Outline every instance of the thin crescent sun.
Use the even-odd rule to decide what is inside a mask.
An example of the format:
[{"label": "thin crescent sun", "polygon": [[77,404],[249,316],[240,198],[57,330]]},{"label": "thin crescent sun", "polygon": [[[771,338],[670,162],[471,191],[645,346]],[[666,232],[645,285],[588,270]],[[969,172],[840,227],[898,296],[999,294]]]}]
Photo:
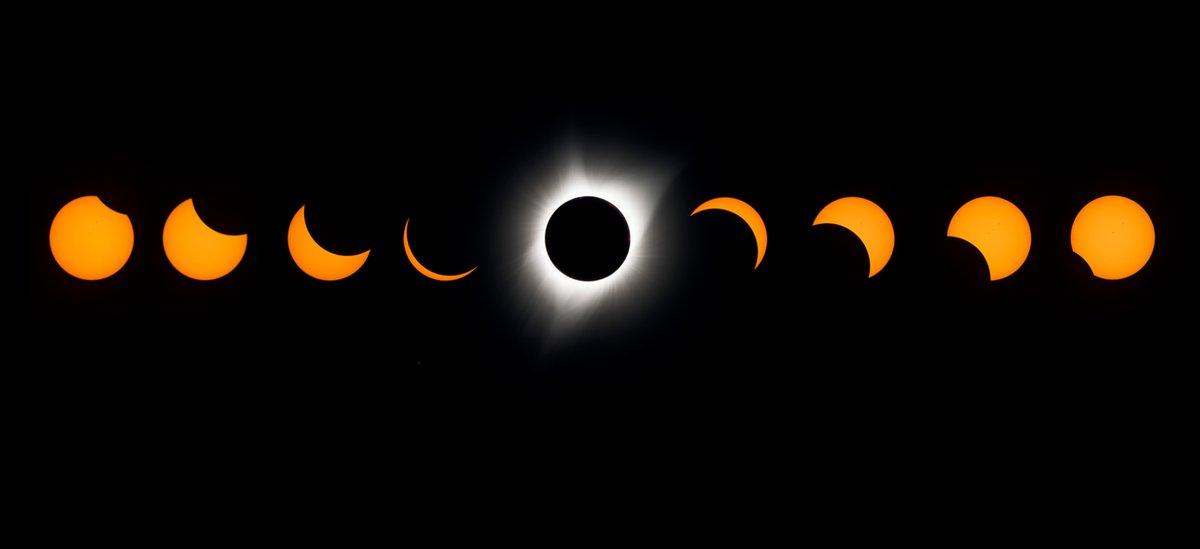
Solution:
[{"label": "thin crescent sun", "polygon": [[248,235],[227,235],[214,230],[206,225],[195,210],[193,199],[189,198],[177,206],[168,217],[164,225],[162,240],[165,253],[170,263],[182,274],[190,278],[203,281],[215,280],[226,275],[235,269],[242,259],[247,247]]},{"label": "thin crescent sun", "polygon": [[445,275],[434,272],[422,265],[412,252],[408,237],[408,227],[411,219],[407,219],[403,231],[403,243],[406,254],[413,267],[421,274],[435,281],[448,282],[459,280],[469,275],[475,271],[478,267],[473,267],[467,271],[460,274],[452,275]]},{"label": "thin crescent sun", "polygon": [[767,232],[764,220],[753,207],[741,200],[729,197],[719,197],[707,201],[701,204],[692,212],[693,216],[698,213],[709,210],[721,210],[730,212],[741,218],[751,229],[756,240],[757,255],[754,269],[758,268],[764,258],[767,246]]},{"label": "thin crescent sun", "polygon": [[291,221],[288,231],[288,247],[293,260],[300,269],[313,278],[325,281],[336,281],[349,277],[359,270],[367,260],[370,250],[349,256],[332,253],[324,249],[313,239],[307,227],[304,214],[306,208],[302,205]]}]

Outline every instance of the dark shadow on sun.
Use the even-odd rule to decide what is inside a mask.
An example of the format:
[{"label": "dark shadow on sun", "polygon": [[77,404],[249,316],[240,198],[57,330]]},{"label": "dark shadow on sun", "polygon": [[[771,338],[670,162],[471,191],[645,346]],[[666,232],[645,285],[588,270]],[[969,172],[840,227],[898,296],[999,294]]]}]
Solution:
[{"label": "dark shadow on sun", "polygon": [[547,252],[551,261],[559,271],[576,280],[593,281],[608,277],[622,265],[628,254],[630,246],[630,229],[624,216],[614,205],[600,198],[588,196],[573,199],[560,206],[551,217],[546,227],[545,240]]}]

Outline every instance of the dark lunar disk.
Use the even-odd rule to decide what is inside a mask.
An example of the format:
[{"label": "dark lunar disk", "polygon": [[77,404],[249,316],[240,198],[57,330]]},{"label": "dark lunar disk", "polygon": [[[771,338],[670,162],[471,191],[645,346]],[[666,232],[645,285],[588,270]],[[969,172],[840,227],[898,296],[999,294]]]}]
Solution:
[{"label": "dark lunar disk", "polygon": [[600,198],[587,196],[573,199],[560,206],[551,217],[546,228],[545,238],[546,248],[550,259],[557,269],[573,279],[584,281],[600,280],[614,273],[622,264],[627,256],[630,245],[630,229],[622,213],[612,204]]}]

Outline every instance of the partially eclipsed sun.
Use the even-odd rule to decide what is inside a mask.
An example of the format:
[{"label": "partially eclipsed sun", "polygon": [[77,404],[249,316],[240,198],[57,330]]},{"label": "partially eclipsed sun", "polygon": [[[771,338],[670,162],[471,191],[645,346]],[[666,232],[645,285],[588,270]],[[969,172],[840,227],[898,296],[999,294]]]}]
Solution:
[{"label": "partially eclipsed sun", "polygon": [[1086,261],[1095,276],[1108,280],[1117,280],[1129,277],[1140,271],[1150,259],[1155,245],[1155,230],[1149,214],[1135,201],[1121,196],[1110,195],[1095,199],[1083,207],[1073,222],[1070,235],[1072,250]]},{"label": "partially eclipsed sun", "polygon": [[68,273],[80,279],[93,281],[103,279],[113,275],[123,267],[131,255],[134,241],[133,227],[129,217],[109,208],[96,196],[84,196],[70,201],[60,209],[52,221],[49,238],[52,255],[58,264]]},{"label": "partially eclipsed sun", "polygon": [[827,224],[834,224],[848,229],[858,237],[866,249],[869,261],[868,278],[875,276],[885,267],[893,253],[895,242],[895,233],[890,219],[881,207],[869,200],[857,197],[843,197],[832,202],[823,208],[814,220],[812,225]]},{"label": "partially eclipsed sun", "polygon": [[316,279],[326,281],[337,281],[351,276],[364,265],[371,250],[352,255],[340,255],[327,251],[317,243],[309,232],[305,220],[305,207],[301,206],[290,223],[287,238],[289,251],[295,263],[303,272]]},{"label": "partially eclipsed sun", "polygon": [[412,250],[409,242],[408,229],[410,220],[406,220],[403,231],[403,245],[407,256],[412,266],[422,275],[433,280],[443,282],[449,282],[461,279],[469,275],[475,271],[477,267],[473,267],[463,273],[448,275],[437,273],[424,266],[416,257]]},{"label": "partially eclipsed sun", "polygon": [[760,215],[752,206],[741,200],[729,197],[719,197],[707,201],[701,204],[693,211],[691,215],[710,210],[723,210],[738,216],[748,225],[754,236],[756,244],[756,260],[754,270],[759,267],[765,256],[767,245],[767,231],[765,223]]},{"label": "partially eclipsed sun", "polygon": [[166,220],[163,231],[163,242],[164,250],[169,261],[179,272],[192,279],[206,281],[221,278],[235,269],[242,259],[246,250],[248,239],[247,234],[235,235],[227,235],[209,228],[201,219],[195,209],[192,199],[187,199],[173,210]]},{"label": "partially eclipsed sun", "polygon": [[1023,265],[1030,251],[1032,240],[1031,230],[1026,218],[1019,208],[1007,200],[992,196],[985,196],[971,200],[959,208],[950,221],[946,236],[962,239],[973,245],[983,256],[988,266],[990,281],[996,281],[1012,275]]}]

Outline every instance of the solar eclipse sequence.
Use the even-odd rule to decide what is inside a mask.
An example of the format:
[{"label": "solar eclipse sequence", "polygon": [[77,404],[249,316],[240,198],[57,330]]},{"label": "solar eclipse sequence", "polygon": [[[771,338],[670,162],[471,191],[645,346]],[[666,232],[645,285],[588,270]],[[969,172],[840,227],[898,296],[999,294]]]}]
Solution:
[{"label": "solar eclipse sequence", "polygon": [[[672,7],[660,23],[629,9],[512,11],[520,25],[455,9],[449,17],[403,14],[304,24],[283,9],[257,24],[237,13],[221,16],[254,36],[244,45],[219,25],[206,25],[179,50],[164,40],[201,14],[125,18],[162,36],[141,38],[87,18],[76,18],[98,35],[74,43],[42,32],[12,39],[6,157],[12,272],[8,388],[17,478],[32,485],[20,508],[39,514],[38,533],[104,534],[114,526],[172,525],[131,508],[124,500],[217,525],[220,513],[188,513],[168,495],[211,509],[244,500],[262,510],[263,493],[301,502],[327,486],[373,492],[363,500],[386,519],[413,507],[453,521],[460,511],[529,508],[512,496],[557,503],[569,492],[598,502],[657,502],[676,494],[733,524],[742,516],[812,539],[793,519],[810,516],[839,532],[901,537],[913,530],[999,532],[1062,523],[1070,536],[1126,525],[1138,540],[1181,513],[1171,496],[1190,475],[1167,465],[1184,459],[1195,406],[1192,329],[1200,108],[1192,17],[1175,17],[1178,30],[1147,23],[1151,41],[1134,36],[1126,9],[1116,25],[1074,12],[1039,41],[1029,27],[1047,22],[1047,9],[1004,22],[1005,9],[969,16],[870,17],[862,8],[841,25],[816,10],[710,10]],[[68,511],[90,517],[109,508],[122,516],[82,529]],[[558,488],[549,495],[529,489],[539,476]],[[599,499],[576,478],[611,488]]]},{"label": "solar eclipse sequence", "polygon": [[[628,213],[612,201],[583,191],[554,206],[550,217],[535,233],[534,253],[544,253],[558,273],[580,283],[602,281],[622,269],[635,242],[627,219]],[[1070,229],[1071,250],[1085,260],[1095,277],[1107,280],[1120,280],[1134,275],[1148,263],[1154,249],[1155,231],[1150,215],[1136,202],[1120,195],[1099,196],[1081,207]],[[82,196],[63,205],[50,224],[49,239],[52,256],[62,269],[78,279],[96,281],[118,274],[134,248],[133,224],[129,217],[106,206],[99,196]],[[991,281],[1001,280],[1018,272],[1028,256],[1033,241],[1029,223],[1018,206],[1001,197],[983,196],[967,201],[951,216],[945,236],[971,243],[985,259]],[[161,245],[169,262],[182,276],[201,281],[215,280],[234,272],[246,252],[249,234],[225,235],[206,226],[190,198],[176,206],[164,223]],[[822,208],[811,224],[839,226],[855,234],[866,250],[869,260],[868,278],[881,274],[891,258],[896,244],[895,230],[885,210],[867,198],[841,197]],[[296,267],[314,279],[332,282],[351,277],[367,263],[371,249],[350,255],[339,255],[323,248],[308,230],[303,204],[296,212],[286,232],[286,244]],[[763,262],[767,249],[767,224],[754,207],[735,197],[717,197],[698,205],[691,215],[718,210],[740,217],[753,233],[756,249],[755,271]],[[458,273],[444,274],[431,271],[419,261],[409,240],[407,218],[402,237],[405,254],[413,268],[426,277],[437,282],[455,282],[472,274],[478,267],[473,265]]]}]

